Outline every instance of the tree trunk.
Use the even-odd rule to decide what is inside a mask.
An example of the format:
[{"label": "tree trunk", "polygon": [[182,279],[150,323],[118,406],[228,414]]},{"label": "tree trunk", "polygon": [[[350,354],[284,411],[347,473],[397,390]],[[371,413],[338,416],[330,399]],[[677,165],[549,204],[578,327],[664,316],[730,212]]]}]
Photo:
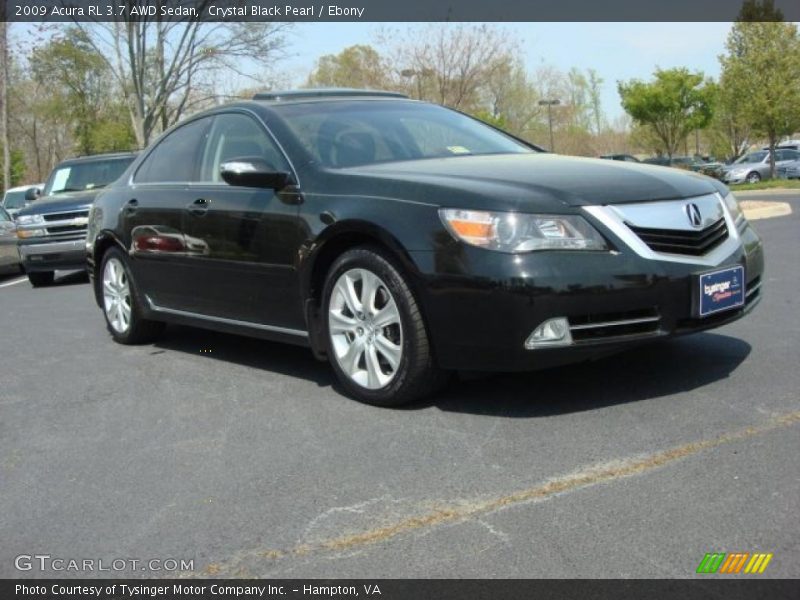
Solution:
[{"label": "tree trunk", "polygon": [[3,149],[3,189],[4,191],[12,187],[11,178],[11,167],[8,128],[9,121],[8,116],[8,73],[9,75],[8,63],[9,57],[7,43],[7,32],[8,24],[4,19],[0,26],[0,47],[2,66],[0,89],[0,128],[2,128],[2,139],[0,139]]},{"label": "tree trunk", "polygon": [[770,179],[773,179],[775,176],[775,156],[777,141],[777,136],[772,133],[769,136],[769,153],[770,175]]}]

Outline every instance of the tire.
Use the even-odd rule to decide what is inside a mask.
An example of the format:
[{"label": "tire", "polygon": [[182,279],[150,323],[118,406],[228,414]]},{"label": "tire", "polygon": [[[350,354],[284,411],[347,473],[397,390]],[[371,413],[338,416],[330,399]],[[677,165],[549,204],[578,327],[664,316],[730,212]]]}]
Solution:
[{"label": "tire", "polygon": [[322,319],[329,360],[341,384],[348,394],[365,403],[386,407],[398,406],[418,400],[443,387],[448,376],[436,365],[427,333],[419,307],[403,275],[380,248],[365,245],[343,253],[330,267],[323,290]]},{"label": "tire", "polygon": [[145,319],[136,285],[132,275],[126,255],[117,248],[111,248],[104,254],[97,283],[102,299],[102,307],[108,330],[115,341],[122,344],[130,345],[151,342],[158,338],[164,329],[164,323]]},{"label": "tire", "polygon": [[754,171],[747,174],[745,182],[748,183],[752,184],[757,183],[761,181],[761,177],[759,173]]},{"label": "tire", "polygon": [[29,280],[31,284],[34,288],[48,286],[53,284],[54,280],[54,272],[29,272],[27,275]]}]

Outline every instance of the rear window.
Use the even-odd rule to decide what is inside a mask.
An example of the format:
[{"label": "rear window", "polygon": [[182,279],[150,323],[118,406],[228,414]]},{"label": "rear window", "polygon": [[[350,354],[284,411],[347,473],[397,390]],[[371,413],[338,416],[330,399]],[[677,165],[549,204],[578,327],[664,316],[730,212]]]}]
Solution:
[{"label": "rear window", "polygon": [[7,192],[3,202],[3,206],[7,209],[15,209],[24,207],[26,200],[25,202],[26,189],[21,191],[15,191]]}]

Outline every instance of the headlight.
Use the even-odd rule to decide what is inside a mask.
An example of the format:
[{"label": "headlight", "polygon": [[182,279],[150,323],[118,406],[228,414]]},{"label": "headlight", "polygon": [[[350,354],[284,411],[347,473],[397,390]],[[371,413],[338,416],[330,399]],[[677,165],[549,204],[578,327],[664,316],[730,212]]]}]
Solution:
[{"label": "headlight", "polygon": [[38,224],[43,224],[45,221],[42,215],[38,214],[33,215],[25,215],[17,217],[17,224],[21,226],[33,225]]},{"label": "headlight", "polygon": [[740,206],[733,193],[729,192],[724,198],[724,202],[736,225],[739,226],[745,219],[745,218]]},{"label": "headlight", "polygon": [[608,246],[602,236],[582,217],[574,215],[553,215],[498,212],[455,209],[439,209],[440,217],[448,230],[455,238],[471,245],[502,252],[517,253],[540,250],[607,250]]}]

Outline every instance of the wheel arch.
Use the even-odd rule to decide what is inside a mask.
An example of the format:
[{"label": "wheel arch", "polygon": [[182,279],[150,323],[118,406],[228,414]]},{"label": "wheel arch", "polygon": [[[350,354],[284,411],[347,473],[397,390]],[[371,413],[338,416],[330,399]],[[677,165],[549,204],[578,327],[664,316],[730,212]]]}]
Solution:
[{"label": "wheel arch", "polygon": [[349,220],[336,223],[328,228],[314,241],[299,266],[301,290],[304,305],[304,311],[312,349],[317,358],[326,359],[326,344],[323,338],[320,314],[322,295],[327,274],[331,266],[340,255],[353,248],[368,245],[375,246],[383,250],[407,278],[407,283],[420,304],[424,317],[425,313],[421,297],[417,290],[418,284],[419,270],[407,250],[399,240],[387,230],[372,223],[356,220]]},{"label": "wheel arch", "polygon": [[89,258],[89,263],[90,273],[93,283],[93,289],[95,300],[98,306],[102,307],[102,296],[98,282],[100,280],[99,273],[102,263],[103,257],[111,247],[116,247],[127,254],[127,250],[121,240],[111,231],[106,230],[99,233],[95,238]]}]

